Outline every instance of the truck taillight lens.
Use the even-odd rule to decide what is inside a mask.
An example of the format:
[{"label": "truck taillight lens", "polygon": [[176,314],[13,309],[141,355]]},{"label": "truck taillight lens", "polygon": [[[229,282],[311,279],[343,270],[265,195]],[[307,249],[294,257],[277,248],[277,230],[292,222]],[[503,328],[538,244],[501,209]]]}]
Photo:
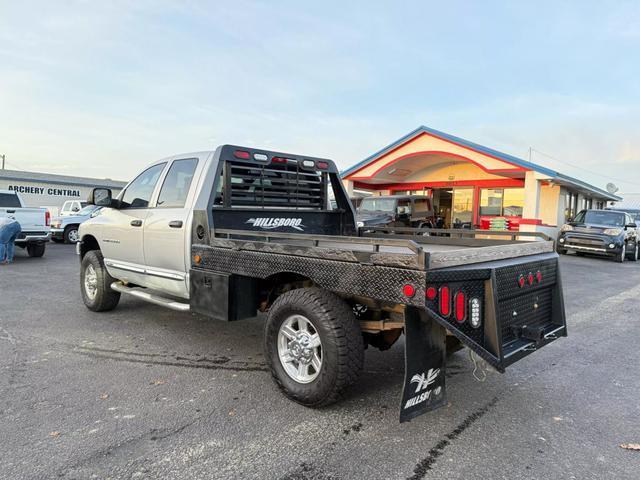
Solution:
[{"label": "truck taillight lens", "polygon": [[454,297],[454,302],[455,308],[454,312],[455,316],[455,320],[460,323],[464,322],[466,320],[467,312],[467,302],[466,295],[461,291],[457,291]]},{"label": "truck taillight lens", "polygon": [[47,209],[45,212],[45,224],[46,226],[50,226],[51,220],[51,215],[49,211]]},{"label": "truck taillight lens", "polygon": [[272,164],[286,164],[288,163],[288,159],[283,157],[273,157],[271,161]]},{"label": "truck taillight lens", "polygon": [[441,315],[445,317],[449,316],[451,312],[451,301],[450,290],[448,286],[444,285],[444,286],[440,287],[439,294],[439,310]]},{"label": "truck taillight lens", "polygon": [[469,316],[469,322],[473,328],[478,328],[481,324],[481,302],[479,298],[471,298],[469,302],[470,309]]},{"label": "truck taillight lens", "polygon": [[519,287],[522,288],[525,286],[526,282],[524,275],[520,274],[517,280]]},{"label": "truck taillight lens", "polygon": [[234,150],[234,155],[236,158],[245,159],[250,159],[250,154],[249,152],[240,150],[236,150],[235,152]]},{"label": "truck taillight lens", "polygon": [[403,295],[410,298],[414,296],[416,291],[416,290],[414,286],[410,284],[405,284],[403,287]]},{"label": "truck taillight lens", "polygon": [[316,161],[316,168],[323,170],[327,170],[329,168],[329,164],[326,162],[322,161],[318,161],[317,163]]},{"label": "truck taillight lens", "polygon": [[533,285],[534,281],[534,277],[533,273],[529,272],[527,277],[528,283],[529,285]]},{"label": "truck taillight lens", "polygon": [[543,276],[541,272],[539,271],[536,272],[536,277],[537,283],[541,283],[543,279]]},{"label": "truck taillight lens", "polygon": [[432,287],[428,287],[425,292],[425,295],[427,299],[432,301],[436,298],[437,294],[437,290],[435,287],[431,286]]}]

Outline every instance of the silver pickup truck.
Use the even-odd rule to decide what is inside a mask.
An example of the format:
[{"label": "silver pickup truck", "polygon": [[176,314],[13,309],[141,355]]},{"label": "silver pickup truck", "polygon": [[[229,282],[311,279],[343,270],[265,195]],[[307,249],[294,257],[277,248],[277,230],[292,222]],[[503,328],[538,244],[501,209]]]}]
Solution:
[{"label": "silver pickup truck", "polygon": [[27,252],[30,257],[42,257],[45,252],[46,244],[49,240],[50,236],[50,214],[48,210],[44,208],[32,208],[24,207],[24,203],[21,197],[17,192],[9,190],[0,190],[0,217],[7,216],[13,218],[19,222],[22,230],[15,242],[15,245],[21,248],[26,248]]},{"label": "silver pickup truck", "polygon": [[427,236],[418,228],[384,227],[386,234],[357,228],[354,211],[334,163],[330,160],[227,145],[213,151],[174,156],[153,163],[124,188],[116,200],[108,189],[94,188],[88,203],[104,207],[97,216],[81,224],[77,251],[81,258],[80,287],[85,306],[96,312],[114,309],[123,293],[178,311],[198,313],[220,321],[235,321],[262,315],[265,319],[264,342],[265,356],[276,384],[290,399],[312,408],[334,403],[360,375],[367,345],[386,350],[405,334],[405,379],[400,408],[400,422],[446,404],[445,377],[447,349],[467,347],[474,359],[500,371],[567,334],[558,260],[553,241],[518,232],[514,234],[453,230]]}]

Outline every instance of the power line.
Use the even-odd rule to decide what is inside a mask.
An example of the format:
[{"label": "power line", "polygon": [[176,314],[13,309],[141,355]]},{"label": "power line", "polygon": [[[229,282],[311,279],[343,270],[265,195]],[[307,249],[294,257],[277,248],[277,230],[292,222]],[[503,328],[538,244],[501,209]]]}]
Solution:
[{"label": "power line", "polygon": [[640,186],[640,183],[632,182],[614,177],[602,174],[601,172],[596,172],[583,167],[572,164],[540,151],[530,146],[530,158],[531,156],[531,152],[535,152],[548,158],[578,169],[584,170],[585,171],[608,179],[627,184],[636,186]]}]

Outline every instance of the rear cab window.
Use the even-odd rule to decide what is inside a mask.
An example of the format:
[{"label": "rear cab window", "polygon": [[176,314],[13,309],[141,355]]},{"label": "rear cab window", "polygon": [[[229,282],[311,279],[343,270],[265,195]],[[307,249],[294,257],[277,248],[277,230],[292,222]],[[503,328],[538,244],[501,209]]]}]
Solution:
[{"label": "rear cab window", "polygon": [[157,202],[157,207],[166,208],[180,208],[184,207],[198,162],[196,158],[186,159],[175,160],[171,165],[163,183]]},{"label": "rear cab window", "polygon": [[0,193],[0,207],[11,208],[20,208],[21,204],[17,194],[13,193]]}]

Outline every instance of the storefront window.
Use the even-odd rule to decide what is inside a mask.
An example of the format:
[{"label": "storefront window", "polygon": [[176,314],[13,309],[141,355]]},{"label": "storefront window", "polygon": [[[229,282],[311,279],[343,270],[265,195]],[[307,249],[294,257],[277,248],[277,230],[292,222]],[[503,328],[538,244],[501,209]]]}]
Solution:
[{"label": "storefront window", "polygon": [[482,189],[480,197],[480,216],[516,216],[521,217],[523,212],[524,200],[524,188],[508,188],[506,189]]}]

